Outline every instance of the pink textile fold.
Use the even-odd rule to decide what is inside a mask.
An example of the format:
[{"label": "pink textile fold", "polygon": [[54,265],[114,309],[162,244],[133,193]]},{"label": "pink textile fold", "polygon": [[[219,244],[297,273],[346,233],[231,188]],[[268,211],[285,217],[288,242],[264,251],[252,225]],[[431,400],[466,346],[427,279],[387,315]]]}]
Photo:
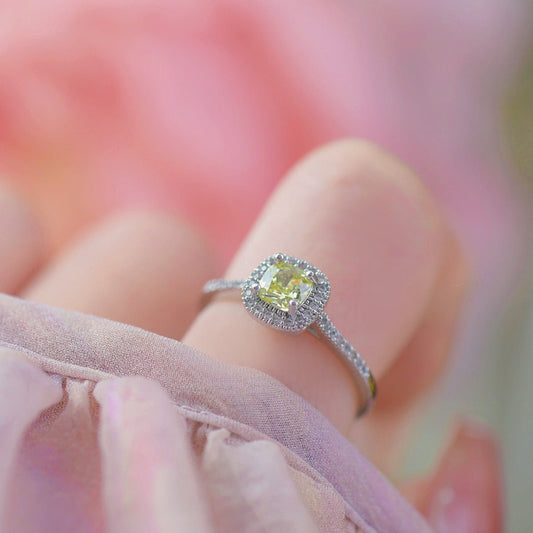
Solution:
[{"label": "pink textile fold", "polygon": [[[270,376],[252,369],[225,364],[173,340],[124,324],[0,295],[0,345],[20,351],[42,368],[34,382],[47,380],[57,389],[57,378],[46,378],[44,373],[62,377],[64,394],[44,402],[27,416],[34,421],[11,461],[16,476],[7,482],[9,509],[5,519],[9,533],[40,531],[211,531],[229,532],[242,531],[399,532],[420,533],[430,531],[425,521],[394,488],[313,406]],[[19,418],[25,417],[15,402],[5,407]],[[39,412],[52,402],[59,402],[40,417]]]},{"label": "pink textile fold", "polygon": [[114,533],[158,532],[207,533],[213,531],[209,523],[208,508],[202,495],[187,435],[185,419],[175,411],[169,397],[156,382],[137,377],[104,380],[96,386],[94,394],[101,407],[100,416],[100,446],[103,463],[103,482],[108,530]]},{"label": "pink textile fold", "polygon": [[[237,447],[228,444],[227,440],[232,438],[230,432],[224,428],[209,433],[203,465],[213,503],[213,511],[218,525],[225,531],[253,532],[258,531],[286,531],[292,533],[318,533],[318,529],[304,503],[295,485],[291,482],[289,469],[278,446],[266,440],[258,440],[242,444]],[[312,510],[320,514],[319,495]],[[344,518],[344,508],[341,516]],[[227,489],[234,486],[233,490]],[[344,529],[334,529],[340,531]]]},{"label": "pink textile fold", "polygon": [[12,467],[15,455],[25,432],[33,420],[46,408],[59,401],[62,396],[62,390],[60,384],[56,381],[49,379],[23,356],[12,350],[0,348],[0,389],[1,393],[0,414],[0,525],[6,510],[6,495],[12,472]]}]

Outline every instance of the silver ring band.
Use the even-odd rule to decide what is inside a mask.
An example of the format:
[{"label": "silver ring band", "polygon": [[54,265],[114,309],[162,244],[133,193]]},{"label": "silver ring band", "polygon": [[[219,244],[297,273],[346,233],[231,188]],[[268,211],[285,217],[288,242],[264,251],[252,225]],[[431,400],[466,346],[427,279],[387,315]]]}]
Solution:
[{"label": "silver ring band", "polygon": [[360,398],[357,414],[358,418],[370,410],[375,400],[377,389],[375,380],[367,364],[356,350],[334,326],[324,309],[331,290],[329,281],[323,272],[305,261],[286,254],[277,253],[262,261],[246,280],[232,280],[216,279],[208,281],[203,288],[203,304],[207,305],[214,294],[220,291],[240,290],[243,302],[247,310],[258,319],[272,328],[292,333],[299,333],[306,330],[330,347],[353,377]]}]

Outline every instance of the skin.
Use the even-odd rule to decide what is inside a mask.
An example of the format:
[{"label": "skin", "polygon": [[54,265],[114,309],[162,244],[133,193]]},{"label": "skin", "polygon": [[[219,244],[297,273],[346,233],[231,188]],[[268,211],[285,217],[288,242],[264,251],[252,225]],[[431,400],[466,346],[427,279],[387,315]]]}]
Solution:
[{"label": "skin", "polygon": [[[320,148],[298,163],[278,186],[225,274],[216,271],[212,253],[195,228],[166,214],[141,212],[118,213],[79,236],[59,253],[49,258],[39,227],[28,206],[3,187],[0,191],[0,224],[3,229],[0,250],[5,260],[0,269],[0,289],[40,302],[108,317],[179,339],[213,357],[267,372],[312,403],[356,446],[391,478],[414,413],[445,369],[455,326],[468,283],[468,267],[457,241],[422,181],[406,166],[374,145],[358,140],[342,140]],[[378,382],[379,400],[369,416],[356,420],[357,392],[347,372],[334,355],[311,335],[289,336],[270,329],[251,319],[238,299],[220,295],[198,315],[198,296],[206,279],[222,275],[230,279],[244,279],[261,260],[278,250],[302,257],[327,273],[332,285],[332,295],[326,310],[340,331],[353,342],[371,367]],[[498,451],[489,432],[465,421],[460,424],[433,473],[399,487],[439,531],[501,531],[502,521]],[[456,455],[470,468],[457,468]]]}]

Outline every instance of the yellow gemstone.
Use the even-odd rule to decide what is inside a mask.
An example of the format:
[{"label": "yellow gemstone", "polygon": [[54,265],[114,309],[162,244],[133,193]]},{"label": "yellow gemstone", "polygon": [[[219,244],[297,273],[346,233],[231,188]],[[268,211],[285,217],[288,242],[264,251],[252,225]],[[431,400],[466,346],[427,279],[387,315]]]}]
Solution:
[{"label": "yellow gemstone", "polygon": [[289,311],[289,303],[292,299],[297,302],[299,307],[308,298],[314,286],[313,282],[305,273],[302,269],[288,263],[282,261],[278,261],[270,266],[265,272],[259,282],[259,289],[258,296],[264,301],[271,304],[281,310],[285,311]]}]

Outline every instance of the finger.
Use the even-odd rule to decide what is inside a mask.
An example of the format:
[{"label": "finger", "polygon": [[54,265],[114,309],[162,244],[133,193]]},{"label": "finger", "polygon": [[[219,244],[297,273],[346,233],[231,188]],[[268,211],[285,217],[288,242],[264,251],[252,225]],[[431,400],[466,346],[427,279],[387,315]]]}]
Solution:
[{"label": "finger", "polygon": [[[318,150],[295,168],[274,195],[230,267],[226,278],[245,278],[260,261],[272,253],[280,251],[305,259],[325,272],[331,281],[332,294],[326,309],[336,326],[358,348],[379,381],[390,367],[423,320],[438,279],[448,232],[430,196],[409,169],[376,147],[360,141],[342,141]],[[240,303],[220,298],[204,310],[185,337],[185,341],[217,357],[239,364],[253,366],[271,374],[312,403],[346,434],[352,426],[357,408],[357,393],[351,378],[334,354],[310,335],[293,337],[273,330],[251,319]]]},{"label": "finger", "polygon": [[184,223],[166,215],[143,212],[130,212],[115,216],[94,229],[83,237],[48,266],[24,293],[28,299],[76,310],[132,324],[166,336],[180,337],[191,322],[197,310],[198,295],[203,283],[212,275],[213,260],[206,244],[197,232]]},{"label": "finger", "polygon": [[383,389],[378,408],[379,412],[390,410],[400,411],[405,405],[410,405],[422,392],[430,387],[441,374],[446,364],[454,338],[453,332],[457,323],[468,286],[468,274],[464,255],[454,236],[449,232],[443,240],[443,255],[439,273],[428,307],[414,334],[382,378],[381,382]]},{"label": "finger", "polygon": [[478,531],[489,533],[501,533],[503,529],[503,498],[500,454],[493,435],[486,428],[471,422],[463,422],[457,429],[454,437],[444,453],[435,471],[429,478],[418,481],[405,488],[404,493],[426,517],[436,533],[464,533]]},{"label": "finger", "polygon": [[10,293],[14,294],[18,291],[40,264],[45,253],[44,241],[41,229],[35,217],[27,205],[17,196],[5,187],[0,186],[0,292]]},{"label": "finger", "polygon": [[394,473],[405,451],[405,445],[412,443],[411,435],[414,430],[419,410],[413,408],[418,403],[422,403],[424,397],[442,374],[446,368],[454,338],[454,331],[457,323],[467,287],[468,276],[464,256],[455,238],[448,232],[443,239],[443,257],[438,277],[429,303],[422,319],[415,332],[396,358],[380,379],[380,399],[371,417],[366,417],[358,425],[353,427],[348,437],[384,471]]}]

